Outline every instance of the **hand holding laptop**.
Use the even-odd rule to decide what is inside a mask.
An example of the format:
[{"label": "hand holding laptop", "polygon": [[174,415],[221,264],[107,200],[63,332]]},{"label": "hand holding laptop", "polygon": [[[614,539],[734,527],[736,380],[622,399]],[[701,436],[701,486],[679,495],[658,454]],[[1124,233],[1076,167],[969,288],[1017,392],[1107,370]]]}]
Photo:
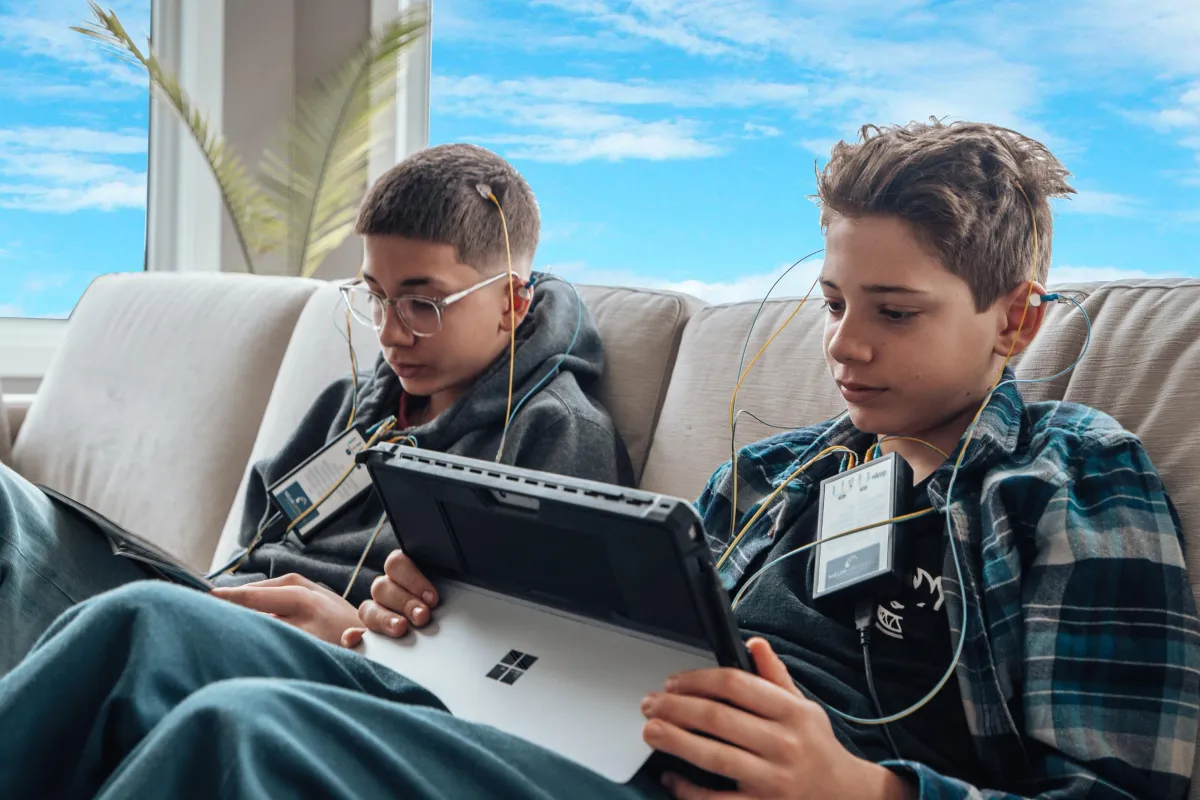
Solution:
[{"label": "hand holding laptop", "polygon": [[[643,734],[645,742],[653,748],[713,774],[736,781],[742,797],[873,798],[904,799],[916,797],[914,788],[890,770],[853,755],[835,739],[826,710],[797,690],[787,669],[765,639],[754,638],[747,642],[757,673],[722,667],[683,672],[670,678],[664,691],[648,694],[641,706],[647,721]],[[677,798],[706,797],[710,794],[678,774],[667,771],[661,781]]]},{"label": "hand holding laptop", "polygon": [[410,624],[419,628],[428,624],[439,599],[435,587],[408,556],[396,549],[387,558],[384,566],[385,574],[374,581],[371,588],[372,599],[363,602],[358,609],[358,616],[364,627],[349,628],[341,635],[342,646],[352,648],[358,646],[366,629],[395,639],[407,634]]}]

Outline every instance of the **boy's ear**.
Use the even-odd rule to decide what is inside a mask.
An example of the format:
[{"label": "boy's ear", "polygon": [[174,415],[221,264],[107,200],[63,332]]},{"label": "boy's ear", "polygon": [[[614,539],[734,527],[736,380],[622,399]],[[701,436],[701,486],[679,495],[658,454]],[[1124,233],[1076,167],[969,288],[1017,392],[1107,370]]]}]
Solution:
[{"label": "boy's ear", "polygon": [[510,297],[515,300],[515,321],[518,327],[528,313],[533,297],[533,291],[528,282],[516,276],[510,276],[510,280],[515,281],[515,292],[510,294],[508,286],[504,286],[503,312],[501,316],[500,329],[507,334],[511,330],[512,314],[510,314]]},{"label": "boy's ear", "polygon": [[1046,289],[1040,283],[1025,281],[997,301],[996,309],[998,313],[998,331],[994,353],[1002,357],[1012,354],[1014,356],[1022,352],[1032,343],[1044,321],[1047,303],[1043,302],[1038,305],[1033,305],[1027,301],[1038,302],[1037,298],[1046,293]]}]

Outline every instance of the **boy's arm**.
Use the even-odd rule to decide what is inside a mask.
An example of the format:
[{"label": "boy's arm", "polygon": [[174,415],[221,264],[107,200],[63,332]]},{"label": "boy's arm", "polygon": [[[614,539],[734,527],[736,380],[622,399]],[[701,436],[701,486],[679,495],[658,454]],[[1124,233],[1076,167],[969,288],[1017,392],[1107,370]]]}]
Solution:
[{"label": "boy's arm", "polygon": [[[1124,432],[1084,454],[1080,467],[1062,478],[1036,527],[1036,551],[1024,585],[1024,666],[1021,716],[1032,776],[1021,796],[1067,798],[1186,798],[1189,789],[1200,705],[1200,627],[1185,565],[1181,526],[1157,473],[1138,440]],[[919,780],[921,799],[1013,796],[974,788],[915,764],[887,764]]]}]

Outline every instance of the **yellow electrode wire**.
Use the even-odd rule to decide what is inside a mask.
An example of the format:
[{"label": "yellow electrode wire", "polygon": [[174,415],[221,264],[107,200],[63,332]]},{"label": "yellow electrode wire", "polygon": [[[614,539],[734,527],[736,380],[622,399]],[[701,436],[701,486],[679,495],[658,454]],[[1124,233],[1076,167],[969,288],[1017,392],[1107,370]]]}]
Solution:
[{"label": "yellow electrode wire", "polygon": [[505,244],[510,292],[510,361],[506,416],[500,444],[495,460],[499,464],[503,455],[508,430],[511,420],[515,362],[515,275],[512,269],[512,264],[509,234],[502,206],[492,191],[488,189],[487,196],[496,206],[499,212],[503,230]]},{"label": "yellow electrode wire", "polygon": [[746,376],[767,348],[799,312],[819,281],[819,274],[809,290],[789,316],[769,338],[759,350],[741,374],[735,386],[731,399],[729,409],[729,419],[732,453],[731,457],[732,471],[732,505],[730,533],[732,537],[736,529],[737,512],[738,476],[738,456],[735,438],[735,407],[737,395]]},{"label": "yellow electrode wire", "polygon": [[751,526],[765,511],[769,505],[779,493],[783,491],[790,482],[818,460],[828,455],[839,452],[843,452],[849,455],[852,469],[856,462],[856,454],[849,448],[842,445],[834,445],[823,450],[789,475],[776,489],[761,502],[757,511],[745,524],[733,539],[722,555],[716,563],[716,568],[719,569]]},{"label": "yellow electrode wire", "polygon": [[[363,550],[352,574],[342,595],[343,600],[347,598],[362,568],[366,558],[387,520],[387,515],[385,511],[376,525]],[[411,436],[406,436],[401,438],[395,438],[389,441],[393,443],[399,441],[410,443],[414,447],[418,446],[415,438]]]}]

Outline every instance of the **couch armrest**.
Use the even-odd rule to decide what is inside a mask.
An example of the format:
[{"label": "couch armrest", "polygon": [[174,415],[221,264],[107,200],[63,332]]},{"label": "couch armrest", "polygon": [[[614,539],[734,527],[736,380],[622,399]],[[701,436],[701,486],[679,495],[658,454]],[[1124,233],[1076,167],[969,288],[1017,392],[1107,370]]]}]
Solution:
[{"label": "couch armrest", "polygon": [[0,462],[12,466],[13,462],[12,454],[17,434],[32,403],[35,395],[31,394],[13,394],[5,395],[0,392]]}]

